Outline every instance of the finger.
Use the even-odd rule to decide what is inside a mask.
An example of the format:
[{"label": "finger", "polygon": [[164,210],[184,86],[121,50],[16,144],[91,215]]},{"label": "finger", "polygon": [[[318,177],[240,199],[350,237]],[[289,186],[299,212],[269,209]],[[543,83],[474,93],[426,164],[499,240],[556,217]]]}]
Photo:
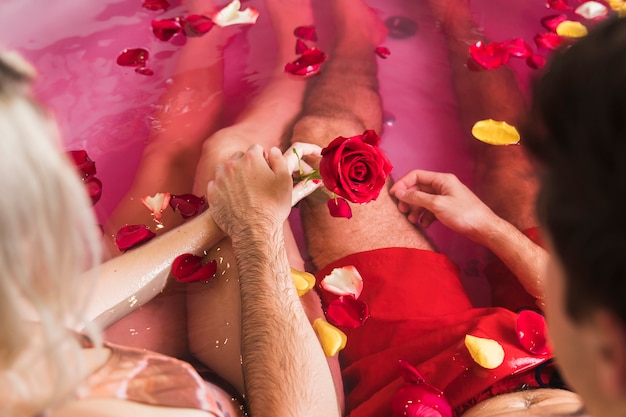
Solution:
[{"label": "finger", "polygon": [[419,224],[423,229],[427,228],[434,223],[437,219],[435,215],[431,212],[427,210],[425,210],[419,219]]},{"label": "finger", "polygon": [[308,155],[321,156],[321,150],[322,148],[316,145],[307,143],[297,142],[290,146],[284,154],[288,161],[289,167],[290,172],[294,172],[297,170],[299,170],[303,163],[301,160],[302,157]]},{"label": "finger", "polygon": [[411,207],[408,203],[402,201],[398,201],[398,202],[397,206],[400,212],[405,214],[408,213]]},{"label": "finger", "polygon": [[280,175],[287,175],[291,178],[291,172],[289,169],[289,165],[286,159],[281,152],[277,147],[272,147],[269,152],[268,161],[270,167],[275,174]]},{"label": "finger", "polygon": [[408,191],[400,191],[396,193],[396,197],[401,201],[406,203],[412,206],[421,207],[428,209],[432,209],[435,198],[440,197],[440,196],[428,193],[423,191],[417,190],[412,190]]},{"label": "finger", "polygon": [[322,182],[315,180],[307,180],[299,182],[295,185],[292,194],[292,207],[296,204],[301,200],[309,195],[313,192],[318,188],[322,186]]},{"label": "finger", "polygon": [[237,151],[233,153],[229,159],[233,159],[233,160],[242,158],[244,156],[244,152],[240,151]]},{"label": "finger", "polygon": [[421,190],[425,185],[432,189],[436,188],[433,185],[442,174],[437,172],[422,170],[413,170],[400,179],[391,187],[390,192],[397,196],[397,192],[409,189],[413,186],[418,185]]}]

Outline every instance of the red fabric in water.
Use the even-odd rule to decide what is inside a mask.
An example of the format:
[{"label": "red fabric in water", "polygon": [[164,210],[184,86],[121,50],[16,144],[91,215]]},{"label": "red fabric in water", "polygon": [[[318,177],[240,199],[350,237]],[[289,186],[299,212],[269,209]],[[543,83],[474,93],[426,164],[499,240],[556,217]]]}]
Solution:
[{"label": "red fabric in water", "polygon": [[[398,365],[399,360],[407,361],[416,367],[429,383],[442,390],[453,408],[461,406],[482,393],[498,381],[530,369],[547,360],[548,356],[537,356],[527,353],[518,342],[515,330],[517,314],[502,308],[473,308],[461,284],[457,267],[444,255],[430,251],[407,248],[387,248],[350,255],[334,262],[317,273],[318,282],[334,268],[353,264],[363,276],[364,286],[360,299],[369,304],[370,316],[363,326],[356,329],[343,329],[349,338],[346,347],[340,354],[346,397],[346,410],[349,416],[392,416],[391,399],[404,384]],[[505,350],[505,362],[494,370],[483,369],[472,360],[464,344],[466,334],[498,340]],[[320,289],[324,304],[330,302],[335,296]]]}]

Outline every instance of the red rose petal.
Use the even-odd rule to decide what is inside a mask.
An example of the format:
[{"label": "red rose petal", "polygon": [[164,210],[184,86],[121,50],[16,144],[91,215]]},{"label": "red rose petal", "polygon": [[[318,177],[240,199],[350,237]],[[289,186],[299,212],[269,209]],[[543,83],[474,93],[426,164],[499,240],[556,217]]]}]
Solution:
[{"label": "red rose petal", "polygon": [[183,194],[179,195],[172,195],[169,204],[174,210],[178,210],[181,214],[184,219],[194,217],[203,212],[206,208],[206,201],[204,197],[199,197],[192,194]]},{"label": "red rose petal", "polygon": [[554,50],[558,48],[565,40],[559,35],[555,33],[540,33],[535,36],[534,40],[538,47],[550,50]]},{"label": "red rose petal", "polygon": [[217,269],[217,262],[214,260],[204,265],[202,263],[202,258],[191,254],[183,254],[175,258],[172,264],[172,273],[175,279],[180,282],[187,283],[201,281],[207,281],[215,276]]},{"label": "red rose petal", "polygon": [[332,198],[328,200],[327,205],[331,216],[333,217],[350,219],[352,216],[351,208],[346,200],[342,198]]},{"label": "red rose petal", "polygon": [[526,59],[526,63],[529,67],[535,69],[539,69],[546,65],[547,59],[547,58],[543,56],[534,54]]},{"label": "red rose petal", "polygon": [[314,26],[301,26],[294,29],[294,34],[297,38],[302,39],[308,41],[312,41],[314,42],[318,40],[317,35]]},{"label": "red rose petal", "polygon": [[202,36],[211,30],[215,25],[213,21],[209,17],[202,15],[197,15],[193,14],[189,15],[184,19],[183,24],[184,33],[190,37],[197,37]]},{"label": "red rose petal", "polygon": [[166,19],[158,20],[152,20],[151,24],[152,28],[154,34],[159,40],[166,41],[170,40],[173,36],[182,31],[182,25],[179,17],[175,18]]},{"label": "red rose petal", "polygon": [[100,200],[102,193],[102,182],[98,178],[94,177],[89,178],[84,180],[84,183],[93,205],[94,205]]},{"label": "red rose petal", "polygon": [[135,48],[133,49],[124,49],[117,59],[117,64],[121,66],[132,66],[136,67],[139,66],[143,67],[149,57],[149,53],[146,49],[142,48]]},{"label": "red rose petal", "polygon": [[517,39],[508,40],[501,43],[501,46],[506,49],[510,56],[521,58],[527,58],[533,55],[533,51],[531,46],[527,44],[524,40],[520,38],[515,38]]},{"label": "red rose petal", "polygon": [[305,51],[302,54],[299,58],[292,62],[286,64],[285,71],[291,74],[301,76],[311,76],[316,74],[320,71],[321,64],[327,60],[327,55],[318,49],[316,48],[310,48]]},{"label": "red rose petal", "polygon": [[568,20],[567,15],[563,14],[559,14],[557,15],[553,15],[547,16],[541,19],[541,24],[547,29],[553,32],[556,32],[556,29],[561,22]]},{"label": "red rose petal", "polygon": [[510,56],[509,51],[499,43],[495,42],[484,44],[483,42],[479,41],[469,47],[470,55],[478,64],[487,69],[495,69],[508,63]]},{"label": "red rose petal", "polygon": [[130,225],[122,227],[117,233],[115,237],[115,243],[119,250],[123,252],[149,240],[156,236],[146,225],[141,224],[139,225]]},{"label": "red rose petal", "polygon": [[384,59],[385,59],[389,56],[391,52],[390,51],[387,47],[382,46],[378,46],[375,50],[375,53],[380,57]]},{"label": "red rose petal", "polygon": [[546,355],[550,354],[550,349],[548,345],[547,334],[547,328],[545,319],[542,315],[530,310],[524,310],[519,313],[516,326],[517,335],[521,345],[529,352],[536,355]]},{"label": "red rose petal", "polygon": [[166,1],[168,0],[144,0],[142,7],[149,10],[154,11],[163,10],[167,10],[170,6],[170,4]]},{"label": "red rose petal", "polygon": [[295,53],[299,55],[303,54],[305,51],[309,49],[305,42],[300,39],[297,39],[296,42]]},{"label": "red rose petal", "polygon": [[89,158],[88,153],[84,150],[72,150],[67,152],[67,153],[71,158],[81,174],[81,178],[85,179],[90,177],[96,174],[96,169],[95,162]]},{"label": "red rose petal", "polygon": [[341,296],[331,302],[330,302],[326,310],[326,317],[337,326],[349,328],[357,328],[364,324],[369,317],[369,309],[366,303],[356,299],[352,296]]},{"label": "red rose petal", "polygon": [[150,68],[146,67],[137,67],[136,69],[135,67],[135,72],[142,75],[150,76],[154,75],[154,71]]},{"label": "red rose petal", "polygon": [[571,10],[571,8],[568,4],[567,0],[547,0],[546,6],[551,9],[559,11],[566,11]]},{"label": "red rose petal", "polygon": [[452,417],[452,408],[441,390],[425,382],[421,374],[411,365],[408,362],[400,360],[399,364],[403,377],[407,383],[393,396],[392,403],[393,417]]}]

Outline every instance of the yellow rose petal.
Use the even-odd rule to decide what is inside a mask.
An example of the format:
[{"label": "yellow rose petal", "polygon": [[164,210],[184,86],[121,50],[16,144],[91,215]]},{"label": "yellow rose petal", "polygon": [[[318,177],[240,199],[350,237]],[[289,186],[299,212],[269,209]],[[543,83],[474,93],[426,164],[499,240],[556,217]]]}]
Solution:
[{"label": "yellow rose petal", "polygon": [[520,140],[520,136],[516,128],[503,121],[498,121],[491,119],[482,120],[475,123],[472,129],[472,135],[477,139],[485,143],[493,145],[509,145],[518,143]]},{"label": "yellow rose petal", "polygon": [[291,268],[291,274],[294,281],[294,284],[299,296],[303,296],[305,294],[314,287],[316,281],[315,278],[312,274]]},{"label": "yellow rose petal", "polygon": [[504,359],[504,348],[495,340],[477,337],[470,335],[466,335],[465,340],[465,344],[473,360],[482,367],[488,369],[493,369],[501,365]]},{"label": "yellow rose petal", "polygon": [[626,3],[622,0],[607,0],[607,2],[611,8],[612,9],[615,11],[619,11],[624,5]]},{"label": "yellow rose petal", "polygon": [[574,21],[565,20],[558,25],[556,29],[556,33],[561,36],[572,38],[580,38],[585,36],[589,33],[587,29],[582,23]]},{"label": "yellow rose petal", "polygon": [[347,340],[347,336],[340,330],[327,322],[323,318],[319,318],[314,321],[313,326],[312,326],[317,335],[324,352],[327,357],[331,357],[336,355],[341,350],[345,347]]}]

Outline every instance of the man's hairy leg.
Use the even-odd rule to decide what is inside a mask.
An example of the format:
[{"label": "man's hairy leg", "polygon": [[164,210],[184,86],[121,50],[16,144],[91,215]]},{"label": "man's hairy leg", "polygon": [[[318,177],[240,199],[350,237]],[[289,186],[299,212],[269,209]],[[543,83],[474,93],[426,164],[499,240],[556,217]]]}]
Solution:
[{"label": "man's hairy leg", "polygon": [[[320,75],[312,80],[306,95],[302,115],[295,125],[292,136],[292,142],[308,142],[324,147],[337,136],[346,137],[361,134],[368,128],[380,133],[382,126],[381,98],[378,91],[377,68],[375,49],[384,36],[384,29],[381,22],[370,9],[359,0],[337,0],[328,4],[333,10],[338,30],[336,43],[329,53],[330,59],[324,66]],[[352,219],[334,218],[329,215],[326,203],[329,197],[319,190],[300,203],[309,252],[316,267],[320,268],[341,257],[357,252],[388,247],[411,247],[423,249],[432,249],[431,244],[419,230],[415,229],[397,209],[395,203],[384,188],[376,201],[363,205],[351,204],[353,215]]]}]

